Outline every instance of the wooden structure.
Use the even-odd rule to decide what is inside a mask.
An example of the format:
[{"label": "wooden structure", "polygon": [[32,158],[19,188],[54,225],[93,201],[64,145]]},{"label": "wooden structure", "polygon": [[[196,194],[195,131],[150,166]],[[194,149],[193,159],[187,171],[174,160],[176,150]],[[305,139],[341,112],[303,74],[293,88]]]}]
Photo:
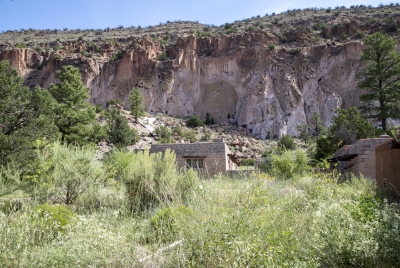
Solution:
[{"label": "wooden structure", "polygon": [[396,197],[400,197],[400,144],[399,142],[400,138],[400,134],[395,138],[383,143],[375,148],[376,158],[376,181],[378,189],[386,192],[391,196]]}]

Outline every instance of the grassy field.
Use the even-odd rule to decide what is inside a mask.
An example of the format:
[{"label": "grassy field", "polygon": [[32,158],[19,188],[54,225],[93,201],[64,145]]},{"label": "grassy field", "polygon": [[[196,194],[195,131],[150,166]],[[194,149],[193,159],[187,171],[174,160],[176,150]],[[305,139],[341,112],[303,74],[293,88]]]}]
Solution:
[{"label": "grassy field", "polygon": [[0,214],[0,267],[7,267],[301,267],[400,267],[400,217],[398,205],[376,197],[374,185],[367,179],[358,179],[338,185],[335,178],[324,175],[308,175],[289,180],[277,179],[263,173],[239,179],[228,178],[221,176],[208,180],[201,180],[193,191],[188,191],[186,201],[161,202],[158,206],[138,212],[131,212],[124,186],[118,182],[110,183],[96,195],[86,194],[73,206],[37,205],[33,202],[18,203],[3,205],[3,210]]}]

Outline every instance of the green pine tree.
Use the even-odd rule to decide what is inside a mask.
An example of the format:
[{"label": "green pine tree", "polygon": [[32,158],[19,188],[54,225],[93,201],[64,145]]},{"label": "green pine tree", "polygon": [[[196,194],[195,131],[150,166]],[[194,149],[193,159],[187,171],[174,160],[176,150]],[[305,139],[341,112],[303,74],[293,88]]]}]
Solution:
[{"label": "green pine tree", "polygon": [[362,51],[360,59],[362,63],[368,64],[357,74],[361,81],[358,85],[359,88],[364,89],[367,93],[360,95],[361,104],[360,109],[364,116],[381,121],[383,131],[387,131],[387,118],[399,118],[400,82],[400,53],[395,50],[397,42],[390,37],[382,33],[378,32],[366,37],[365,42],[365,47]]},{"label": "green pine tree", "polygon": [[119,148],[125,147],[129,145],[131,145],[137,142],[139,138],[138,135],[137,131],[134,129],[130,129],[130,128],[126,119],[122,116],[115,112],[112,112],[110,117],[109,120],[109,129],[108,131],[109,141]]},{"label": "green pine tree", "polygon": [[75,144],[85,144],[94,141],[94,132],[96,123],[95,118],[95,107],[88,104],[89,95],[88,93],[89,89],[83,86],[79,69],[69,66],[64,66],[62,70],[56,72],[56,76],[61,82],[57,84],[52,84],[49,88],[49,90],[58,103],[56,110],[56,118],[55,122],[62,135],[62,141],[65,142]]},{"label": "green pine tree", "polygon": [[141,92],[139,88],[134,88],[131,93],[129,97],[129,101],[131,105],[130,108],[131,111],[133,116],[134,116],[136,123],[138,123],[138,118],[145,115],[144,112],[145,109],[143,105],[143,97]]},{"label": "green pine tree", "polygon": [[58,138],[58,130],[54,123],[54,108],[56,103],[47,90],[37,87],[33,91],[23,85],[23,79],[18,74],[16,70],[9,67],[7,61],[1,61],[0,64],[0,165],[5,165],[12,162],[17,166],[27,171],[33,165],[34,153],[36,141],[41,140],[45,143]]}]

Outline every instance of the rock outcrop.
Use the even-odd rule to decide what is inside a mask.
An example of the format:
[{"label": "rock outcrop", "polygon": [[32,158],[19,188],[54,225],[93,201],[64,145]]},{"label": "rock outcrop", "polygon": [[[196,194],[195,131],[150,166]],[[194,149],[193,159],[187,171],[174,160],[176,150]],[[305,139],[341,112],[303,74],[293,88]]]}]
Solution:
[{"label": "rock outcrop", "polygon": [[[219,123],[229,121],[245,127],[254,135],[263,139],[278,138],[287,133],[296,136],[296,124],[308,123],[314,110],[319,112],[325,125],[329,125],[336,109],[358,105],[360,92],[357,88],[356,74],[360,67],[359,56],[363,44],[356,41],[334,46],[330,44],[305,47],[276,46],[273,50],[267,44],[279,42],[276,37],[266,32],[253,32],[248,34],[206,38],[197,38],[193,36],[178,39],[175,45],[167,47],[149,38],[132,39],[129,47],[124,50],[122,58],[110,62],[109,56],[118,48],[112,45],[100,51],[102,57],[64,56],[62,51],[40,53],[30,49],[16,49],[1,52],[0,59],[5,59],[23,75],[28,86],[38,85],[46,87],[55,82],[55,72],[65,65],[74,65],[80,69],[84,84],[90,88],[91,103],[104,105],[112,98],[122,99],[127,107],[128,95],[134,86],[142,90],[147,111],[151,113],[162,113],[170,115],[185,116],[196,114],[204,119],[207,112]],[[308,32],[300,31],[289,34],[302,37]],[[77,52],[85,47],[75,46]],[[162,57],[167,58],[161,62]]]}]

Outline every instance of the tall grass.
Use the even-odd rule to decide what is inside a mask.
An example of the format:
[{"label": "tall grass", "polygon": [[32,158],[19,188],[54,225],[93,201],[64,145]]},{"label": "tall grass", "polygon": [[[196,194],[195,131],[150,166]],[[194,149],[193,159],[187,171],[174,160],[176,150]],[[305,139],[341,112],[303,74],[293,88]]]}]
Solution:
[{"label": "tall grass", "polygon": [[[199,182],[195,171],[177,171],[173,152],[151,156],[148,152],[130,153],[120,151],[111,155],[104,166],[108,170],[113,166],[116,180],[100,185],[94,190],[87,189],[72,206],[38,205],[32,202],[26,202],[13,209],[5,209],[5,200],[0,213],[0,267],[230,267],[400,267],[400,211],[398,203],[390,203],[376,196],[374,184],[368,179],[355,179],[337,185],[337,179],[328,175],[310,175],[292,170],[293,176],[282,176],[281,172],[277,172],[278,179],[272,174],[260,173],[241,178],[233,179],[222,176]],[[279,161],[293,160],[295,153],[290,156],[283,153]],[[297,163],[292,161],[293,165],[303,166],[304,158],[300,157]],[[272,169],[281,170],[276,161]]]}]

